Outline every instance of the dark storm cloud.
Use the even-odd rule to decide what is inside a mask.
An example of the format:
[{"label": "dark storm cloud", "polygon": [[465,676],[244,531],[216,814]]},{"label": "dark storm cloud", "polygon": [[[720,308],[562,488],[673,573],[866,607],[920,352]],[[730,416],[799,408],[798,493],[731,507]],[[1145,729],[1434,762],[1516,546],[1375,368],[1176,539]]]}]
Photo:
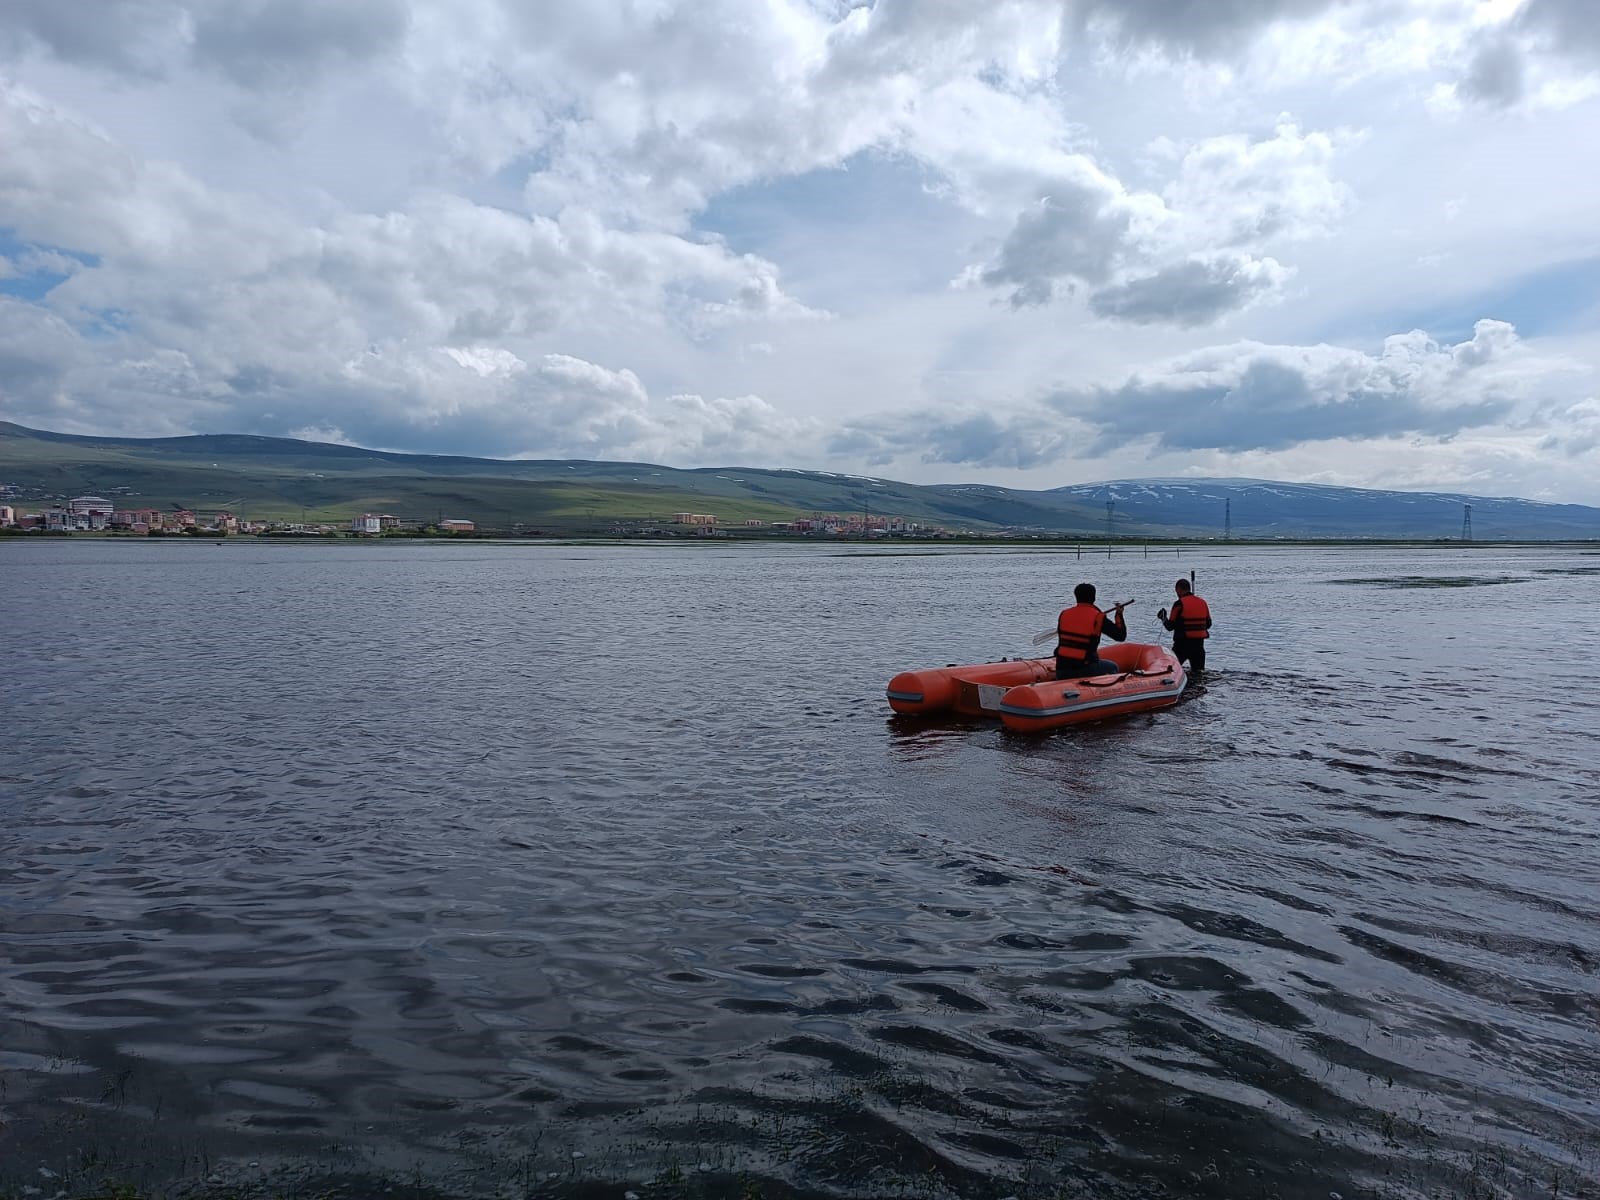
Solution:
[{"label": "dark storm cloud", "polygon": [[1579,432],[1552,434],[1540,439],[1539,450],[1548,453],[1559,453],[1568,458],[1576,458],[1590,453],[1600,448],[1600,423],[1592,423]]},{"label": "dark storm cloud", "polygon": [[408,23],[408,0],[229,0],[211,4],[182,0],[5,0],[0,6],[0,57],[43,51],[62,61],[137,76],[161,76],[176,68],[184,55],[247,88],[256,89],[306,82],[334,61],[368,61],[397,47]]},{"label": "dark storm cloud", "polygon": [[842,428],[828,441],[827,452],[875,464],[888,463],[909,454],[919,456],[922,462],[1001,468],[1029,469],[1059,461],[1069,453],[1071,441],[1059,417],[1036,409],[998,416],[987,413],[947,414],[931,411],[887,415]]},{"label": "dark storm cloud", "polygon": [[1152,381],[1136,377],[1118,387],[1056,395],[1055,405],[1091,422],[1100,429],[1102,450],[1149,438],[1172,450],[1283,450],[1301,443],[1337,439],[1367,439],[1407,434],[1447,436],[1506,417],[1513,406],[1510,398],[1489,392],[1469,398],[1439,401],[1424,397],[1420,388],[1377,363],[1364,370],[1359,362],[1330,363],[1319,370],[1264,355],[1226,370]]},{"label": "dark storm cloud", "polygon": [[1320,235],[1330,230],[1348,205],[1348,189],[1330,174],[1337,139],[1321,133],[1304,134],[1291,120],[1280,120],[1270,136],[1226,135],[1205,139],[1183,148],[1174,179],[1161,193],[1127,189],[1086,161],[1039,185],[1039,197],[1024,209],[989,261],[963,280],[1007,290],[1012,307],[1042,305],[1085,294],[1090,311],[1106,321],[1198,327],[1275,295],[1293,272],[1262,252],[1269,239],[1283,243]]},{"label": "dark storm cloud", "polygon": [[335,60],[361,61],[379,57],[398,46],[406,31],[408,18],[405,0],[342,0],[338,3],[315,0],[235,0],[196,15],[192,53],[197,64],[214,69],[249,89],[306,81]]},{"label": "dark storm cloud", "polygon": [[1519,338],[1510,324],[1488,318],[1475,323],[1472,339],[1442,346],[1420,330],[1388,337],[1378,355],[1330,345],[1299,347],[1246,343],[1208,348],[1109,386],[1064,389],[1015,410],[926,410],[865,418],[843,425],[826,448],[832,453],[877,465],[918,455],[923,462],[1024,470],[1148,441],[1174,451],[1279,451],[1310,442],[1377,439],[1406,435],[1442,438],[1509,418],[1518,400],[1513,366]]},{"label": "dark storm cloud", "polygon": [[1275,290],[1286,273],[1272,260],[1259,261],[1245,258],[1222,257],[1214,259],[1195,259],[1095,292],[1089,299],[1090,308],[1097,316],[1139,324],[1164,323],[1187,327],[1205,325]]},{"label": "dark storm cloud", "polygon": [[1496,105],[1512,105],[1523,99],[1526,83],[1526,67],[1522,49],[1512,40],[1502,35],[1484,39],[1478,46],[1460,86],[1461,93],[1468,98]]},{"label": "dark storm cloud", "polygon": [[1123,252],[1130,225],[1130,213],[1115,206],[1109,189],[1063,180],[1050,185],[1051,192],[1018,219],[995,260],[980,276],[985,285],[1012,288],[1011,303],[1017,307],[1046,304],[1054,297],[1058,281],[1070,288],[1075,282],[1100,283],[1107,278]]},{"label": "dark storm cloud", "polygon": [[1517,24],[1528,32],[1547,36],[1554,48],[1575,57],[1587,57],[1593,62],[1600,61],[1600,15],[1593,0],[1530,0],[1517,17]]},{"label": "dark storm cloud", "polygon": [[1480,36],[1473,45],[1473,54],[1457,89],[1464,98],[1494,107],[1511,107],[1528,96],[1528,76],[1538,56],[1553,56],[1565,59],[1580,69],[1594,70],[1600,63],[1600,11],[1593,0],[1530,0],[1506,26]]},{"label": "dark storm cloud", "polygon": [[1215,60],[1240,54],[1256,32],[1278,20],[1311,17],[1326,10],[1348,6],[1352,0],[1069,0],[1069,11],[1079,27],[1107,32],[1115,43],[1128,48],[1151,46],[1176,57],[1191,56]]},{"label": "dark storm cloud", "polygon": [[15,56],[41,49],[67,63],[105,68],[122,74],[153,75],[162,72],[164,51],[181,42],[184,6],[171,0],[94,0],[93,5],[66,0],[5,0],[0,6],[0,57]]}]

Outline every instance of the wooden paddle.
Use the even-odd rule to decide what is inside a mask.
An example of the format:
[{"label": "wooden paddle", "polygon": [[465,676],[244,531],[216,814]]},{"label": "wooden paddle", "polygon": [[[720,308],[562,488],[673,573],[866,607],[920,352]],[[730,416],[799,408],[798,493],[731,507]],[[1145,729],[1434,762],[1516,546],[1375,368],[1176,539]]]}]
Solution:
[{"label": "wooden paddle", "polygon": [[[1031,640],[1033,645],[1038,646],[1053,638],[1058,637],[1058,630],[1053,628],[1035,635]],[[1132,605],[1135,601],[1132,599],[1099,611],[1105,615],[1109,615],[1119,609]]]}]

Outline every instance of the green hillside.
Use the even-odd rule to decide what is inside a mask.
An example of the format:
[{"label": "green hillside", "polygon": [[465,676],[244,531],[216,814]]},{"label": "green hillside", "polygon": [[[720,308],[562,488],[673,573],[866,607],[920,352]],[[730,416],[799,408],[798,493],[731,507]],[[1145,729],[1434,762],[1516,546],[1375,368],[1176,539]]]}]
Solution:
[{"label": "green hillside", "polygon": [[227,509],[249,520],[341,523],[364,512],[388,513],[418,525],[458,517],[493,531],[518,527],[566,533],[647,528],[680,512],[713,513],[722,524],[783,521],[823,514],[887,516],[950,530],[1097,537],[1106,534],[1109,502],[1114,535],[1130,538],[1221,537],[1226,527],[1242,538],[1441,538],[1458,531],[1469,508],[1483,537],[1501,540],[1600,538],[1600,509],[1518,500],[1250,480],[1201,478],[1122,480],[1036,491],[970,484],[916,485],[873,477],[783,468],[720,467],[686,470],[644,463],[579,460],[512,460],[390,453],[349,446],[244,435],[206,435],[153,439],[89,437],[43,432],[0,421],[0,483],[21,490],[14,502],[26,509],[71,496],[98,493],[130,507]]},{"label": "green hillside", "polygon": [[[231,510],[253,520],[340,521],[364,512],[385,512],[416,522],[465,517],[487,527],[538,526],[567,529],[667,519],[679,511],[714,513],[722,523],[792,520],[823,512],[896,516],[921,524],[976,530],[1023,527],[1041,531],[1090,532],[1104,528],[1096,507],[1049,494],[957,486],[920,486],[873,478],[786,469],[718,468],[684,470],[651,464],[581,460],[505,460],[385,453],[356,447],[242,435],[207,435],[154,439],[87,437],[43,432],[0,421],[0,482],[23,489],[24,500],[90,494],[126,498],[129,506]],[[1158,532],[1158,526],[1124,527],[1120,533]]]}]

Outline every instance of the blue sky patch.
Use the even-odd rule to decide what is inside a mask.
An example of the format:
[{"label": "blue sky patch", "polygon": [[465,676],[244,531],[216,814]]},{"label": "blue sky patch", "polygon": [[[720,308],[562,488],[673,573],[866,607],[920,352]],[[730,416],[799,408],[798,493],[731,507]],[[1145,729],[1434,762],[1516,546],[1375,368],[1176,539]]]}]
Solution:
[{"label": "blue sky patch", "polygon": [[14,229],[0,226],[0,256],[6,260],[6,269],[0,273],[0,294],[10,295],[29,302],[39,302],[80,267],[94,267],[99,265],[99,257],[42,244],[26,242],[17,237]]},{"label": "blue sky patch", "polygon": [[1510,322],[1522,339],[1576,332],[1587,327],[1600,300],[1600,257],[1588,257],[1535,270],[1497,287],[1427,309],[1369,314],[1362,323],[1385,335],[1420,328],[1443,345],[1472,340],[1474,323],[1485,318]]},{"label": "blue sky patch", "polygon": [[[805,174],[736,188],[714,198],[695,220],[695,230],[720,235],[734,251],[762,256],[779,264],[786,285],[801,293],[806,302],[845,308],[863,292],[942,291],[969,261],[978,224],[962,210],[929,190],[934,180],[925,168],[905,158],[869,151],[852,156],[841,168],[813,170]],[[847,280],[842,295],[828,295],[829,281]]]}]

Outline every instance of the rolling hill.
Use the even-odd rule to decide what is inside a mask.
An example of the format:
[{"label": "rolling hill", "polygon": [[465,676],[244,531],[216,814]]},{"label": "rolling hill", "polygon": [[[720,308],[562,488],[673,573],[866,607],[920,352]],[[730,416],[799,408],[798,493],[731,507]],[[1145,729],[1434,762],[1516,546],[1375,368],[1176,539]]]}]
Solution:
[{"label": "rolling hill", "polygon": [[1360,537],[1403,539],[1460,537],[1467,505],[1471,505],[1471,532],[1476,540],[1551,539],[1591,539],[1600,537],[1600,509],[1578,505],[1560,505],[1513,498],[1493,498],[1454,493],[1392,491],[1250,479],[1137,479],[1061,487],[1052,492],[1083,503],[1112,501],[1115,513],[1133,524],[1156,523],[1197,525],[1216,535],[1231,525],[1232,536],[1243,538],[1327,538]]},{"label": "rolling hill", "polygon": [[1228,522],[1236,538],[1452,538],[1460,535],[1464,505],[1470,504],[1477,539],[1600,539],[1600,508],[1448,494],[1385,491],[1241,479],[1165,479],[1123,480],[1034,491],[970,484],[914,485],[881,478],[810,470],[739,467],[680,469],[646,463],[579,460],[513,460],[395,453],[293,439],[230,434],[145,439],[62,435],[0,421],[0,483],[19,490],[21,505],[85,493],[126,497],[129,507],[227,508],[253,519],[340,521],[363,512],[381,511],[419,522],[461,516],[490,528],[530,525],[565,531],[659,520],[681,511],[715,513],[722,522],[789,520],[817,513],[895,515],[919,523],[967,531],[1103,536],[1109,527],[1120,538],[1221,537]]}]

